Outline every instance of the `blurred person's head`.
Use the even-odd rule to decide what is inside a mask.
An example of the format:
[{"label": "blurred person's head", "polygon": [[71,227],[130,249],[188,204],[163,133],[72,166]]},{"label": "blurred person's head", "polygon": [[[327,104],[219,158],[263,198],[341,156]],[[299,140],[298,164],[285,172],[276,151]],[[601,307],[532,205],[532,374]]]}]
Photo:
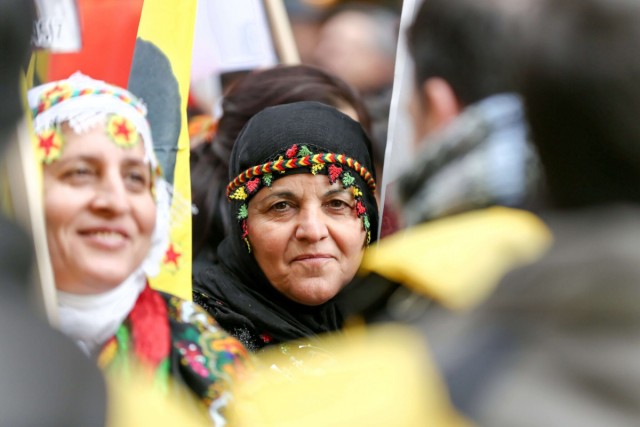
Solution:
[{"label": "blurred person's head", "polygon": [[23,114],[23,106],[20,88],[20,77],[29,57],[31,36],[36,13],[34,3],[29,0],[20,1],[0,0],[0,56],[1,60],[0,67],[0,87],[2,91],[2,102],[0,102],[0,146],[6,143],[9,133],[13,132],[15,124]]},{"label": "blurred person's head", "polygon": [[156,275],[167,242],[169,202],[168,188],[162,177],[154,152],[150,128],[146,118],[146,106],[127,90],[76,73],[67,79],[44,84],[29,91],[29,104],[34,117],[34,129],[39,157],[43,165],[44,204],[48,246],[57,289],[72,294],[100,294],[116,288],[132,275],[146,277]]},{"label": "blurred person's head", "polygon": [[193,217],[193,230],[194,254],[207,245],[215,248],[228,232],[231,222],[227,210],[227,203],[224,189],[228,181],[230,156],[235,141],[241,130],[250,118],[267,107],[301,101],[316,101],[338,108],[354,119],[358,121],[367,133],[370,129],[369,116],[359,95],[350,85],[337,77],[315,67],[305,65],[277,66],[277,67],[255,71],[237,80],[228,90],[222,102],[222,113],[215,136],[210,143],[199,146],[191,152],[191,167],[192,199],[198,210],[198,214]]},{"label": "blurred person's head", "polygon": [[[96,366],[70,342],[57,332],[49,328],[27,303],[24,297],[31,281],[33,254],[33,243],[26,233],[0,215],[0,233],[2,237],[0,244],[0,294],[0,337],[4,344],[0,355],[0,415],[0,425],[61,425],[68,426],[105,425],[106,403],[107,398],[103,378]],[[36,15],[34,2],[30,0],[0,0],[0,151],[6,147],[15,134],[17,124],[25,112],[20,80],[29,59],[31,38]],[[33,405],[34,400],[40,403]]]},{"label": "blurred person's head", "polygon": [[313,58],[315,64],[335,74],[354,86],[364,94],[388,88],[393,84],[394,69],[399,27],[399,16],[392,10],[383,7],[367,4],[351,3],[335,7],[323,20]]},{"label": "blurred person's head", "polygon": [[[17,137],[17,126],[25,111],[22,90],[21,78],[24,74],[29,59],[32,34],[36,17],[36,9],[32,0],[0,0],[0,156]],[[29,279],[29,273],[33,259],[33,243],[27,236],[25,232],[17,227],[9,227],[4,218],[4,210],[0,215],[0,225],[2,229],[3,243],[10,246],[10,250],[6,250],[1,243],[0,248],[3,255],[0,259],[0,272],[3,283],[3,291],[17,292],[22,296],[27,296],[30,289],[24,285]],[[17,286],[8,286],[13,283]]]},{"label": "blurred person's head", "polygon": [[531,49],[526,51],[527,60],[523,91],[527,113],[536,147],[545,171],[548,189],[553,202],[558,206],[567,208],[622,201],[640,202],[640,83],[640,57],[635,53],[640,43],[640,3],[633,0],[546,0],[541,3],[537,16],[530,29]]},{"label": "blurred person's head", "polygon": [[406,34],[409,53],[413,60],[413,81],[409,109],[413,125],[414,146],[412,162],[397,178],[394,191],[389,193],[400,210],[407,226],[462,212],[496,205],[518,207],[530,207],[537,202],[538,172],[537,161],[528,141],[529,137],[521,96],[517,92],[517,82],[521,71],[520,52],[525,46],[525,32],[522,24],[527,18],[527,13],[533,6],[533,0],[424,0],[418,7]]},{"label": "blurred person's head", "polygon": [[313,51],[317,42],[320,25],[324,7],[305,0],[285,0],[284,4],[286,8],[297,49],[302,63],[311,63],[312,59]]},{"label": "blurred person's head", "polygon": [[423,0],[407,33],[409,51],[414,63],[414,98],[411,106],[417,140],[447,124],[467,106],[495,94],[514,91],[515,87],[518,63],[515,56],[521,46],[516,15],[529,3],[525,0]]}]

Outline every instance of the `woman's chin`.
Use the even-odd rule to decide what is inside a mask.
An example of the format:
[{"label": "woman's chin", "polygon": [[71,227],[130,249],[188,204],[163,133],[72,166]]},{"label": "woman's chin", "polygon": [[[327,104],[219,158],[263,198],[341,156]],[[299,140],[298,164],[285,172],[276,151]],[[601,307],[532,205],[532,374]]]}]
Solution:
[{"label": "woman's chin", "polygon": [[317,306],[325,303],[335,297],[340,291],[342,286],[328,282],[320,278],[312,278],[314,279],[304,280],[296,284],[292,287],[290,292],[285,295],[294,301],[309,306]]},{"label": "woman's chin", "polygon": [[71,282],[69,281],[63,281],[56,286],[58,290],[69,293],[85,295],[100,294],[108,292],[114,289],[123,283],[131,273],[119,272],[120,273],[112,271],[106,272],[96,272],[93,274],[85,276],[83,279]]}]

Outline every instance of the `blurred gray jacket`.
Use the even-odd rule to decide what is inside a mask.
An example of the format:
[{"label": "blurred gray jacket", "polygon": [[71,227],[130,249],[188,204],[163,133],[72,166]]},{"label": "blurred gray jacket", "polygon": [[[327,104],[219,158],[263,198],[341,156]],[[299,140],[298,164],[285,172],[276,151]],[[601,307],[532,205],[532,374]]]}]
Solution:
[{"label": "blurred gray jacket", "polygon": [[555,244],[538,263],[508,273],[489,299],[470,313],[461,316],[434,305],[417,324],[424,332],[449,385],[454,403],[481,426],[504,427],[573,426],[640,426],[640,228],[640,206],[612,206],[568,213],[552,213],[542,216],[554,234]]}]

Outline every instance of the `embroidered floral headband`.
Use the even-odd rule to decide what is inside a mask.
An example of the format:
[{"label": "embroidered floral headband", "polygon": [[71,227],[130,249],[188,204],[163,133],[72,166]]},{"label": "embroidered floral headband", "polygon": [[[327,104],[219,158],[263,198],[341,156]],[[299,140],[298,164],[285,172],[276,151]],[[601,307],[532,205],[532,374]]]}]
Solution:
[{"label": "embroidered floral headband", "polygon": [[251,249],[248,238],[249,232],[247,220],[248,216],[248,200],[264,186],[270,187],[275,178],[273,174],[276,173],[284,175],[287,171],[307,167],[312,175],[323,173],[327,175],[331,184],[340,182],[345,189],[350,188],[354,197],[356,214],[362,220],[363,228],[367,234],[366,245],[371,242],[371,224],[363,197],[362,189],[357,185],[354,173],[362,178],[371,192],[375,193],[376,185],[373,176],[368,170],[357,161],[345,155],[323,152],[315,152],[318,148],[308,145],[302,145],[294,144],[275,160],[247,169],[230,182],[227,188],[227,197],[231,200],[242,201],[235,217],[242,226],[242,238],[245,242],[250,253]]},{"label": "embroidered floral headband", "polygon": [[294,169],[304,167],[311,167],[314,174],[314,169],[317,171],[322,169],[326,164],[340,164],[348,166],[356,172],[365,180],[371,191],[375,191],[376,187],[375,181],[372,174],[363,166],[357,161],[343,154],[325,153],[312,153],[307,146],[302,145],[299,149],[297,145],[294,145],[286,151],[286,159],[281,156],[277,160],[253,167],[246,170],[229,183],[227,187],[227,196],[229,196],[233,190],[239,187],[256,176],[267,176],[274,172],[284,173],[287,169]]},{"label": "embroidered floral headband", "polygon": [[60,134],[60,125],[65,122],[79,135],[101,121],[105,121],[107,134],[118,145],[125,148],[136,146],[141,135],[144,144],[146,160],[150,162],[152,168],[157,174],[159,165],[154,153],[150,127],[146,118],[146,106],[136,97],[124,89],[88,77],[80,73],[75,73],[70,78],[41,85],[29,91],[28,98],[33,120],[34,132],[37,139],[37,147],[41,161],[49,164],[61,155],[64,142]]}]

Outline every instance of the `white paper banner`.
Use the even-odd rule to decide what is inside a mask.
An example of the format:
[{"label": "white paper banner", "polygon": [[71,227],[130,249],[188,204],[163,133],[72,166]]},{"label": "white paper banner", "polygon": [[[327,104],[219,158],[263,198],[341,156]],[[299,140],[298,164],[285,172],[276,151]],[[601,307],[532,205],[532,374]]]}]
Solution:
[{"label": "white paper banner", "polygon": [[38,14],[38,18],[35,25],[32,43],[34,47],[50,50],[55,53],[65,53],[76,52],[80,50],[82,45],[80,25],[78,15],[77,7],[74,0],[36,0],[35,3]]},{"label": "white paper banner", "polygon": [[197,12],[192,64],[192,80],[196,81],[214,74],[259,68],[277,64],[277,56],[275,51],[263,2],[259,0],[199,0]]}]

